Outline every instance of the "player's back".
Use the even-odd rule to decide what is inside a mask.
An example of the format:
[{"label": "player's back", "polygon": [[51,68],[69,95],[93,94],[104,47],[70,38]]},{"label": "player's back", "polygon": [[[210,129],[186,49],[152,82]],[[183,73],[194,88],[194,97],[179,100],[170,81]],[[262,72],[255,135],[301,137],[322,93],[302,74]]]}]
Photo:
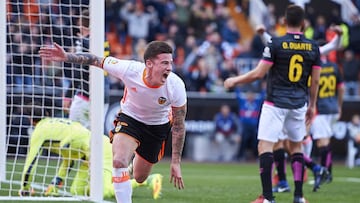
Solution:
[{"label": "player's back", "polygon": [[33,133],[32,138],[34,135],[37,139],[50,140],[62,141],[71,137],[71,139],[84,139],[85,137],[89,137],[89,130],[88,130],[79,123],[78,122],[74,122],[68,119],[60,118],[44,118],[37,124]]},{"label": "player's back", "polygon": [[338,67],[335,63],[327,62],[322,64],[322,65],[319,84],[319,88],[317,104],[317,112],[320,114],[334,114],[338,113],[338,101],[337,86],[338,88],[341,83],[343,83],[343,79]]},{"label": "player's back", "polygon": [[308,99],[308,88],[307,83],[313,67],[316,66],[320,69],[320,57],[318,45],[312,40],[306,39],[302,34],[296,33],[287,33],[285,36],[273,38],[264,52],[264,60],[270,60],[273,64],[268,74],[267,89],[267,101],[273,102],[275,106],[292,109],[299,108],[305,105]]}]

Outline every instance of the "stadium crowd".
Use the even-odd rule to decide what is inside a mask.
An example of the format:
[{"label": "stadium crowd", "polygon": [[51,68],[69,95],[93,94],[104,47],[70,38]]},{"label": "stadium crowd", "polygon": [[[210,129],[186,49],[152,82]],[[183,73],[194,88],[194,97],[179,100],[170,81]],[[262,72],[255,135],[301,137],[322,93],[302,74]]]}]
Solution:
[{"label": "stadium crowd", "polygon": [[[174,70],[185,82],[189,91],[212,92],[226,92],[222,85],[224,79],[231,75],[241,74],[254,66],[251,60],[260,58],[264,47],[258,36],[244,37],[243,34],[251,31],[240,30],[238,14],[243,15],[247,21],[249,2],[245,1],[205,0],[180,0],[164,1],[148,0],[140,1],[106,0],[105,25],[106,36],[110,43],[111,55],[124,58],[142,60],[142,53],[147,42],[154,40],[164,40],[172,44],[175,50]],[[62,0],[34,0],[24,1],[22,8],[16,4],[12,4],[13,0],[8,0],[8,33],[8,64],[12,64],[6,71],[15,77],[8,77],[8,84],[57,83],[62,86],[61,73],[55,69],[40,69],[41,62],[37,53],[40,45],[55,42],[75,50],[75,42],[78,36],[79,29],[76,25],[81,10],[88,4],[88,0],[78,0],[74,1]],[[307,37],[320,41],[328,41],[335,35],[328,28],[335,23],[342,26],[344,31],[343,44],[343,50],[332,53],[330,59],[339,64],[342,68],[348,90],[347,95],[359,95],[360,52],[359,48],[360,36],[359,30],[360,24],[359,15],[355,15],[348,21],[341,20],[340,12],[334,8],[330,17],[317,14],[316,8],[306,7],[308,23],[304,31]],[[275,15],[276,7],[271,2],[267,4],[268,14],[263,22],[272,35],[284,35],[283,15]],[[42,82],[42,74],[57,76],[55,81],[48,79]],[[112,78],[111,88],[119,88],[119,82]],[[359,8],[358,0],[352,2]],[[71,71],[67,72],[65,76],[71,75]]]},{"label": "stadium crowd", "polygon": [[[264,45],[259,36],[254,34],[254,30],[242,30],[239,24],[242,18],[250,26],[249,1],[243,0],[232,1],[220,0],[136,0],[129,1],[122,0],[105,0],[105,35],[110,45],[110,54],[120,58],[141,60],[147,42],[154,40],[167,41],[174,49],[174,71],[185,81],[187,91],[204,92],[240,92],[237,88],[228,90],[223,88],[223,81],[230,76],[244,73],[253,68],[257,61],[262,55]],[[40,46],[54,42],[66,47],[68,51],[77,51],[76,41],[80,39],[78,22],[81,11],[89,5],[89,0],[24,0],[21,7],[16,0],[7,0],[7,62],[7,80],[8,86],[17,87],[29,87],[33,85],[42,85],[55,87],[57,94],[61,97],[64,92],[64,77],[73,77],[74,73],[70,65],[64,72],[55,66],[51,68],[42,68],[43,63],[38,54]],[[339,10],[334,9],[329,16],[320,15],[312,6],[306,6],[307,18],[307,23],[304,30],[306,37],[319,41],[330,41],[335,34],[328,28],[333,24],[341,25],[343,30],[342,49],[330,54],[330,60],[337,63],[341,68],[344,78],[347,96],[360,96],[360,16],[358,11],[360,7],[360,1],[353,1],[357,9],[357,14],[348,19],[343,19]],[[276,13],[276,5],[266,0],[268,11],[262,22],[270,33],[275,36],[283,35],[285,30],[284,17]],[[260,93],[264,90],[263,83],[259,82],[252,85],[239,87],[251,91]],[[123,89],[122,82],[110,77],[110,89]],[[244,152],[240,151],[238,158],[242,158]],[[240,104],[240,99],[245,95],[237,95]]]}]

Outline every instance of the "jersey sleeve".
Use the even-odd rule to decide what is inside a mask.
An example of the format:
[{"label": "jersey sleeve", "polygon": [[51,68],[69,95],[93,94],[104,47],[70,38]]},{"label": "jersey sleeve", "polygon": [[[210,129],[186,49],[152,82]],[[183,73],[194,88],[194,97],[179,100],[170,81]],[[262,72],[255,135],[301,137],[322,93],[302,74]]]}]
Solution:
[{"label": "jersey sleeve", "polygon": [[323,46],[320,46],[319,49],[321,54],[323,55],[327,55],[328,53],[341,47],[341,41],[339,36],[337,34],[332,40]]},{"label": "jersey sleeve", "polygon": [[37,159],[40,152],[40,149],[44,142],[44,140],[39,131],[35,129],[33,133],[32,134],[30,141],[30,148],[27,154],[23,171],[22,176],[21,185],[21,189],[25,190],[30,188],[30,184],[32,180],[33,176],[34,170],[36,167],[37,163]]},{"label": "jersey sleeve", "polygon": [[270,40],[267,42],[267,46],[265,46],[262,56],[262,60],[268,63],[273,63],[274,61],[274,44],[272,40]]},{"label": "jersey sleeve", "polygon": [[187,100],[185,85],[183,81],[178,77],[175,75],[174,83],[173,85],[172,96],[173,98],[171,104],[174,107],[180,107],[186,104]]},{"label": "jersey sleeve", "polygon": [[312,67],[315,68],[321,68],[321,64],[322,64],[320,57],[320,51],[318,46],[316,44],[316,55],[314,63]]},{"label": "jersey sleeve", "polygon": [[102,68],[106,71],[111,75],[117,78],[122,80],[125,76],[125,75],[131,64],[132,63],[136,62],[135,61],[127,60],[123,60],[112,57],[106,57],[104,61],[103,62]]}]

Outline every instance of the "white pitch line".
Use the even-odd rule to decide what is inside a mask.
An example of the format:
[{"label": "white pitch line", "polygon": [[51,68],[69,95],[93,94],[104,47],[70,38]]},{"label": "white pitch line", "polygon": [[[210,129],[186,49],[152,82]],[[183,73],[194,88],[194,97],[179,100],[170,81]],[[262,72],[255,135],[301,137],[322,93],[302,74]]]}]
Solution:
[{"label": "white pitch line", "polygon": [[[65,191],[61,191],[60,189],[59,194],[60,194],[64,196],[64,198],[66,198],[67,201],[80,201],[78,200],[93,201],[89,198],[91,197],[81,196],[74,196],[70,193]],[[59,201],[64,201],[64,199],[63,199],[58,198],[58,200],[57,199],[56,197],[26,197],[26,199],[33,200],[46,200]],[[33,183],[30,185],[35,189],[39,190],[44,191],[47,189],[41,185]],[[15,184],[20,186],[22,182],[18,181],[13,181],[11,182],[7,180],[3,180],[5,181],[0,181],[9,184]],[[18,198],[20,200],[24,200],[24,197],[10,197],[15,200]],[[103,200],[100,202],[96,202],[99,203],[114,203],[111,201],[107,201]]]}]

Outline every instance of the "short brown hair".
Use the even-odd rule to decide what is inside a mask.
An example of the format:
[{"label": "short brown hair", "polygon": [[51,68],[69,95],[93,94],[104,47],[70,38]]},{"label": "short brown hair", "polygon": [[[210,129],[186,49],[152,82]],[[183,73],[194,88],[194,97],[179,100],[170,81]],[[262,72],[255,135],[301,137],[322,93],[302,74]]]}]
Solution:
[{"label": "short brown hair", "polygon": [[286,10],[286,18],[287,24],[291,27],[296,27],[301,26],[303,22],[305,17],[305,13],[301,6],[293,5],[289,5]]},{"label": "short brown hair", "polygon": [[146,60],[155,58],[160,54],[167,53],[172,54],[173,52],[173,50],[171,46],[165,42],[161,41],[153,41],[148,44],[146,49],[144,53],[144,62],[146,62]]}]

